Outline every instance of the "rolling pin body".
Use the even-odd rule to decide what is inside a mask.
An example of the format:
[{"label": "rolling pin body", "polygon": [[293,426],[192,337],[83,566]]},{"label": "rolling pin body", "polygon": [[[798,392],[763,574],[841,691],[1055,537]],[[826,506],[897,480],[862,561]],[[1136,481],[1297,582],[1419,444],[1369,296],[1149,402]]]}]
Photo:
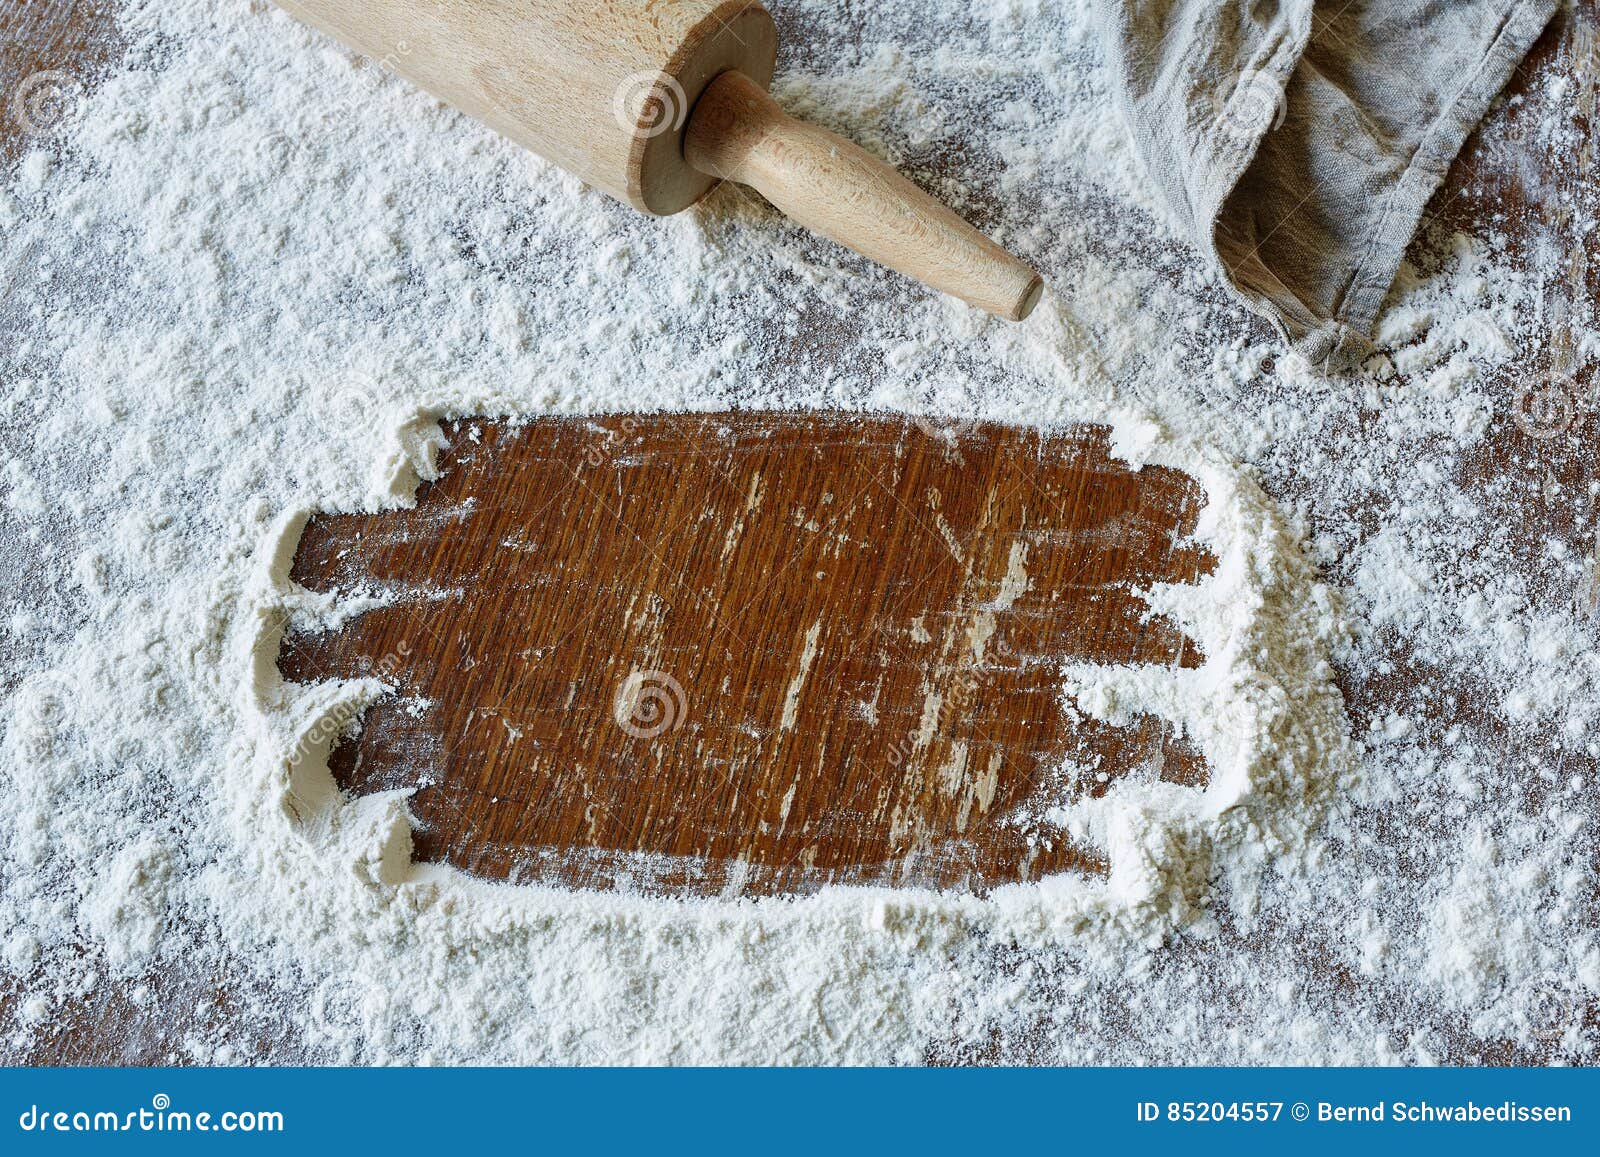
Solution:
[{"label": "rolling pin body", "polygon": [[758,0],[277,0],[286,11],[384,64],[450,104],[624,202],[656,216],[675,213],[696,202],[721,178],[747,181],[803,224],[890,267],[998,315],[1018,320],[1031,310],[1042,285],[1030,269],[880,161],[836,136],[785,117],[765,94],[776,61],[776,26]]}]

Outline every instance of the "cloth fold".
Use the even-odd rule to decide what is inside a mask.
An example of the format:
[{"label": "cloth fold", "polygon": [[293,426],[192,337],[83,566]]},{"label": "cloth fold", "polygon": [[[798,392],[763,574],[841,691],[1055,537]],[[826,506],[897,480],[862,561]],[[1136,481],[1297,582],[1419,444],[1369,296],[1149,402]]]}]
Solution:
[{"label": "cloth fold", "polygon": [[1380,309],[1426,206],[1467,137],[1560,6],[1555,0],[1098,0],[1120,101],[1141,159],[1177,228],[1222,272],[1235,295],[1315,362],[1364,352]]}]

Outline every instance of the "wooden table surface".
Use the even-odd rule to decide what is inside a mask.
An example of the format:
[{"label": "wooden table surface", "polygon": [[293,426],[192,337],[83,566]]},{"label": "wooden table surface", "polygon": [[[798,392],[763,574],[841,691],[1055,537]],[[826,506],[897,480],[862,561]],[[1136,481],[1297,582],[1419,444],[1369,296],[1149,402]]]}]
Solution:
[{"label": "wooden table surface", "polygon": [[[314,519],[297,556],[295,577],[313,589],[378,584],[400,598],[333,634],[290,637],[281,667],[294,680],[380,671],[427,710],[380,704],[333,764],[348,791],[416,787],[417,854],[487,876],[611,888],[621,879],[670,894],[806,892],[833,880],[981,887],[1064,869],[1102,871],[1094,857],[1025,822],[1043,802],[1101,790],[1132,768],[1156,763],[1163,778],[1203,785],[1204,763],[1155,724],[1123,730],[1067,720],[1058,707],[1054,667],[1062,658],[1194,665],[1201,657],[1168,623],[1144,615],[1131,586],[1195,580],[1212,560],[1180,543],[1203,501],[1190,480],[1166,470],[1133,474],[1108,459],[1100,431],[1089,428],[1050,434],[976,427],[942,429],[900,419],[739,415],[475,424],[453,426],[447,472],[409,512]],[[241,969],[212,976],[147,976],[163,1015],[143,1014],[130,985],[103,986],[65,1014],[58,1034],[9,1059],[15,1063],[151,1063],[181,1059],[175,1044],[197,1030],[264,1061],[317,1060],[292,1024],[240,998]],[[1492,217],[1528,243],[1571,251],[1564,275],[1577,296],[1600,289],[1561,197],[1528,198],[1523,175],[1536,170],[1546,187],[1574,188],[1593,180],[1593,150],[1560,157],[1491,155],[1474,137],[1428,214],[1466,231]],[[0,92],[12,93],[46,70],[87,86],[115,50],[104,5],[0,0]],[[1472,468],[1482,477],[1585,482],[1595,473],[1588,414],[1567,439],[1488,444]],[[1553,72],[1572,77],[1575,106],[1591,117],[1599,78],[1596,16],[1585,7],[1547,32],[1511,89]],[[0,160],[50,136],[9,116],[0,125]],[[1385,710],[1382,684],[1348,688],[1354,727]],[[1530,544],[1577,516],[1553,507],[1530,512]],[[1572,356],[1574,336],[1554,317],[1553,364]],[[1593,586],[1570,595],[1593,609]]]}]

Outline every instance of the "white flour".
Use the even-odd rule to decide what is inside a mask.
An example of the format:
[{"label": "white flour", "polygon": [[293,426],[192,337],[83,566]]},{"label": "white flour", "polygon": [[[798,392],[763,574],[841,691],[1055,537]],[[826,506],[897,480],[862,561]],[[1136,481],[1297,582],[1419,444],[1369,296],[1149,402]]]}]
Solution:
[{"label": "white flour", "polygon": [[[787,104],[891,157],[1036,263],[1067,299],[1012,328],[934,298],[795,230],[735,189],[667,222],[638,218],[260,5],[181,1],[130,6],[128,67],[97,87],[57,137],[41,136],[0,197],[6,501],[0,564],[18,598],[9,615],[0,961],[18,995],[8,1049],[19,1056],[56,1031],[64,1008],[113,983],[149,1009],[168,997],[138,979],[168,970],[229,977],[234,1007],[176,1055],[191,1060],[909,1061],[997,1056],[1048,1061],[1413,1061],[1592,1055],[1578,1015],[1600,986],[1592,783],[1600,666],[1585,588],[1591,479],[1467,486],[1464,463],[1515,431],[1496,368],[1540,362],[1545,309],[1588,310],[1548,278],[1512,272],[1496,238],[1438,235],[1398,285],[1377,358],[1358,380],[1328,381],[1251,333],[1191,260],[1163,238],[1100,81],[1083,7],[994,0],[928,28],[919,5],[776,5],[788,47],[776,91]],[[1149,594],[1211,657],[1199,673],[1071,668],[1062,677],[1080,708],[1111,719],[1150,710],[1184,724],[1213,767],[1210,790],[1133,785],[1054,817],[1110,850],[1110,886],[1065,877],[976,897],[840,889],[804,900],[735,904],[494,887],[407,863],[403,800],[339,798],[323,769],[283,758],[321,718],[374,687],[282,688],[272,665],[282,609],[305,602],[282,578],[300,511],[402,502],[428,459],[437,416],[729,407],[888,408],[1015,422],[1111,421],[1124,455],[1195,472],[1211,499],[1200,534],[1222,562],[1213,581]],[[1568,124],[1558,91],[1530,112],[1554,149]],[[925,171],[945,151],[968,186]],[[1529,524],[1565,528],[1528,552]],[[1328,658],[1353,696],[1346,715]]]}]

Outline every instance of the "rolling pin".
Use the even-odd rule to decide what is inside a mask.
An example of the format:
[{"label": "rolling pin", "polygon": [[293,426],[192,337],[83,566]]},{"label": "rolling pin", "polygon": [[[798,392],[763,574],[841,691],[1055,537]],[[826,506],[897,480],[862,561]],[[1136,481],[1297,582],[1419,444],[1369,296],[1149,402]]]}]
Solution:
[{"label": "rolling pin", "polygon": [[1000,317],[1018,321],[1028,315],[1043,291],[1038,275],[931,196],[857,145],[786,115],[767,93],[778,51],[776,25],[758,0],[277,0],[284,10],[400,73],[432,94],[616,198],[652,215],[670,215],[693,205],[722,178],[750,186],[797,222],[901,273]]}]

